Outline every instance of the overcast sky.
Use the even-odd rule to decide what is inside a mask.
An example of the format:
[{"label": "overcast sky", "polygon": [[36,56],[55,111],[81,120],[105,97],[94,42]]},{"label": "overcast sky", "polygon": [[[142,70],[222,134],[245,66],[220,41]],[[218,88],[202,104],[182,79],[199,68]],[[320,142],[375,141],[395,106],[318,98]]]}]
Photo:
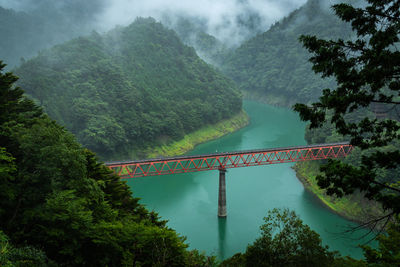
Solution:
[{"label": "overcast sky", "polygon": [[216,25],[225,20],[231,20],[245,10],[251,10],[255,11],[261,15],[266,26],[278,20],[293,10],[304,4],[307,0],[108,0],[104,13],[105,25],[111,25],[120,24],[124,25],[132,21],[133,18],[139,16],[153,16],[157,18],[162,13],[166,11],[171,13],[184,14],[195,16],[207,19],[211,25]]},{"label": "overcast sky", "polygon": [[[151,16],[160,20],[163,14],[190,16],[202,19],[206,22],[208,33],[214,35],[220,39],[229,39],[232,41],[239,40],[244,31],[238,31],[237,17],[248,13],[258,14],[261,19],[260,24],[260,29],[267,30],[269,26],[305,3],[308,0],[0,0],[0,6],[11,8],[22,11],[30,11],[36,8],[36,10],[50,5],[70,11],[71,7],[78,8],[88,9],[88,12],[96,12],[95,17],[97,21],[96,27],[98,31],[106,31],[112,28],[116,25],[127,25],[133,21],[138,16],[146,17]],[[328,2],[331,0],[324,0]]]},{"label": "overcast sky", "polygon": [[308,0],[109,0],[101,16],[102,26],[106,29],[117,24],[126,25],[133,21],[136,16],[151,16],[159,20],[164,13],[196,17],[205,20],[208,26],[208,33],[212,34],[220,39],[231,39],[231,41],[240,41],[242,32],[237,29],[237,17],[245,13],[252,12],[259,15],[261,19],[261,28],[267,30],[271,24],[277,21],[306,2]]}]

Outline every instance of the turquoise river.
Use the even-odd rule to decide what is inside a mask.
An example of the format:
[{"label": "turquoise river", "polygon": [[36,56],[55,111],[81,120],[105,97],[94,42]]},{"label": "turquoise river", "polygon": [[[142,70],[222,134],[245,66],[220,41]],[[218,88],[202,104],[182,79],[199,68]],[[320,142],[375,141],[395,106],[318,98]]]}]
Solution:
[{"label": "turquoise river", "polygon": [[[318,200],[304,188],[297,178],[289,163],[275,165],[229,169],[226,174],[227,194],[227,219],[221,219],[217,218],[218,194],[218,171],[212,171],[131,179],[127,180],[136,197],[140,197],[148,209],[158,212],[161,217],[169,221],[168,225],[182,235],[186,236],[190,248],[194,248],[216,256],[221,259],[229,257],[236,253],[245,251],[247,244],[252,243],[260,234],[259,228],[263,223],[263,217],[273,208],[288,208],[294,210],[306,224],[321,235],[324,244],[328,245],[333,250],[338,250],[344,255],[348,255],[359,258],[363,255],[357,246],[361,241],[357,238],[365,232],[345,233],[354,224],[331,212],[320,204]],[[297,115],[288,109],[275,107],[251,101],[244,101],[244,107],[251,119],[250,125],[234,133],[198,146],[189,154],[200,154],[217,152],[301,145],[305,144],[304,135],[305,123],[300,121]]]}]

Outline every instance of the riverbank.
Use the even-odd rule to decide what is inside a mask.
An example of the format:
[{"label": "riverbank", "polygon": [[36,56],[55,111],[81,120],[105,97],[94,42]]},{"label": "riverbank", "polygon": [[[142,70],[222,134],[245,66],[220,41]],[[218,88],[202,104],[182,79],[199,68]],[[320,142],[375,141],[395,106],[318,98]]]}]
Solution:
[{"label": "riverbank", "polygon": [[163,157],[179,155],[183,154],[195,148],[195,146],[221,137],[230,133],[232,133],[248,125],[250,120],[250,119],[246,112],[243,109],[241,112],[231,118],[218,122],[218,123],[206,126],[189,134],[185,135],[183,139],[177,141],[173,141],[169,143],[155,147],[148,147],[140,152],[142,154],[147,158],[153,158],[163,156]]},{"label": "riverbank", "polygon": [[319,173],[319,162],[313,161],[309,161],[307,162],[299,162],[294,165],[293,169],[295,170],[297,178],[301,181],[305,188],[307,190],[317,197],[321,204],[323,205],[333,212],[349,220],[359,223],[364,223],[374,217],[377,217],[383,215],[382,209],[378,203],[366,199],[361,193],[357,192],[351,195],[338,198],[326,195],[325,190],[320,188],[317,183],[316,177]]},{"label": "riverbank", "polygon": [[[332,212],[313,200],[313,196],[305,192],[302,184],[297,181],[294,173],[287,164],[275,164],[270,166],[229,169],[227,175],[227,207],[228,219],[220,220],[217,215],[218,205],[218,171],[194,172],[164,176],[151,176],[141,179],[127,179],[128,184],[149,210],[155,210],[163,219],[168,220],[168,226],[185,236],[191,248],[215,255],[221,260],[231,256],[238,252],[245,252],[247,245],[260,236],[259,228],[268,210],[278,207],[285,207],[295,211],[307,225],[320,234],[322,241],[333,250],[338,250],[344,255],[349,255],[356,258],[362,258],[362,251],[356,247],[362,241],[356,240],[357,236],[368,231],[363,229],[356,234],[348,233],[339,236],[331,234],[340,232],[352,223]],[[234,133],[201,145],[196,146],[190,155],[214,153],[218,151],[236,151],[270,147],[305,145],[304,136],[305,123],[300,121],[297,115],[288,109],[267,105],[257,102],[244,100],[243,106],[251,119],[250,125]]]},{"label": "riverbank", "polygon": [[[339,198],[326,195],[324,190],[319,187],[316,180],[316,176],[320,174],[319,169],[320,163],[315,161],[311,161],[307,162],[299,162],[295,164],[293,168],[296,172],[296,176],[303,185],[306,190],[314,195],[323,206],[332,212],[348,220],[359,223],[367,221],[375,216],[383,215],[382,209],[376,202],[367,200],[361,193],[355,193],[352,195]],[[250,100],[256,101],[260,103],[287,108],[293,107],[291,106],[297,102],[294,100],[289,100],[282,96],[268,95],[269,96],[256,93],[243,92],[244,98]]]},{"label": "riverbank", "polygon": [[[385,215],[381,207],[377,202],[368,200],[359,192],[355,192],[354,194],[340,198],[326,195],[324,190],[319,187],[316,180],[316,176],[321,173],[319,171],[320,162],[311,161],[309,162],[299,162],[292,168],[296,171],[296,176],[304,186],[304,188],[315,196],[323,206],[338,215],[348,220],[359,223],[365,223],[365,222],[380,216]],[[245,99],[253,100],[270,105],[285,107],[290,109],[296,102],[295,100],[290,100],[282,96],[268,95],[262,95],[245,92],[243,94]]]}]

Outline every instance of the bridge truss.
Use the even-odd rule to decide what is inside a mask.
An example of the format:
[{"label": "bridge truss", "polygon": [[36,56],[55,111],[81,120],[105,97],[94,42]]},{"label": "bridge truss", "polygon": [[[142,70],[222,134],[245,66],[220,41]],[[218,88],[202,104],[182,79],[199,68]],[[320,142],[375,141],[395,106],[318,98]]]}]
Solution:
[{"label": "bridge truss", "polygon": [[231,168],[255,166],[302,161],[319,160],[344,157],[348,155],[352,150],[352,146],[348,143],[333,143],[329,144],[323,144],[291,147],[267,149],[251,150],[217,153],[201,155],[160,158],[133,161],[115,162],[109,162],[105,164],[122,178],[136,178],[141,177],[163,175],[192,172],[214,170],[223,170]]}]

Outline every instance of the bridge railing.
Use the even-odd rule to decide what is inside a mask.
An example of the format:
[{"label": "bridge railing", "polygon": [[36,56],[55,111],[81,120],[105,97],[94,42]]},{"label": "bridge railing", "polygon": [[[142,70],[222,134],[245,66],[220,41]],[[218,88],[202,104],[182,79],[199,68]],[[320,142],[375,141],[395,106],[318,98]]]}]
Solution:
[{"label": "bridge railing", "polygon": [[164,175],[190,172],[214,170],[231,168],[255,166],[283,163],[302,161],[318,160],[332,158],[338,158],[347,156],[352,150],[352,146],[348,143],[334,143],[332,144],[325,144],[279,148],[251,150],[217,153],[201,155],[172,157],[120,162],[109,162],[105,164],[122,178],[133,178],[149,176]]}]

